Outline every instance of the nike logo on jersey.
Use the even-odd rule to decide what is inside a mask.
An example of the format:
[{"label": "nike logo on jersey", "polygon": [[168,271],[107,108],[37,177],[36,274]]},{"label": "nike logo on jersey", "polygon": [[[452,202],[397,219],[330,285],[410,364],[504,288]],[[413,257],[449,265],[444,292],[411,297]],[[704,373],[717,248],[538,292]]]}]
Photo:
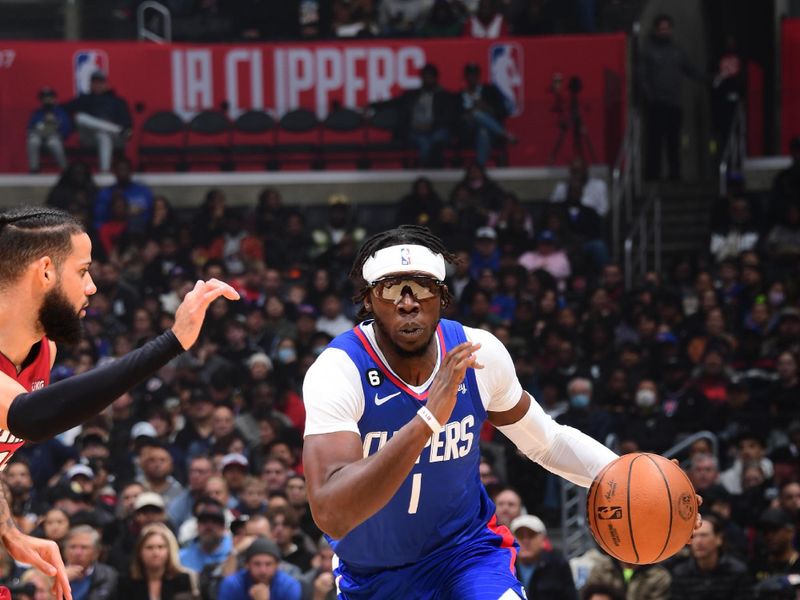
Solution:
[{"label": "nike logo on jersey", "polygon": [[397,392],[383,397],[379,397],[376,392],[374,400],[376,406],[380,406],[389,400],[401,394],[401,392]]}]

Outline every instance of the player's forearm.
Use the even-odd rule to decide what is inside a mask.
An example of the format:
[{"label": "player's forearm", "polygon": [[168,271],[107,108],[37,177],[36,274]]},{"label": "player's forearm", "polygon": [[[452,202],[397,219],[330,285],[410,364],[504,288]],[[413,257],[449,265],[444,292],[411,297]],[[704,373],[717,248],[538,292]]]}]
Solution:
[{"label": "player's forearm", "polygon": [[[376,513],[388,503],[408,476],[432,434],[427,424],[418,416],[396,432],[392,437],[379,451],[368,457],[348,464],[333,472],[317,490],[311,490],[311,506],[315,522],[326,533],[336,539],[340,539],[350,531]],[[312,454],[304,459],[304,464],[310,465],[316,462]]]},{"label": "player's forearm", "polygon": [[140,348],[108,364],[35,391],[17,395],[10,404],[6,418],[8,430],[17,437],[30,441],[43,441],[84,422],[104,409],[119,396],[151,375],[184,350],[174,333],[168,331]]}]

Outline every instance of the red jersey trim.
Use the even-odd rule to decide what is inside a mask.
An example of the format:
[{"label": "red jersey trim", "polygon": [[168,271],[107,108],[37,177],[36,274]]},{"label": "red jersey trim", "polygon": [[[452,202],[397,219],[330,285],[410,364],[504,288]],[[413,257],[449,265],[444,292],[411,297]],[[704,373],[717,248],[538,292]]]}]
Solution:
[{"label": "red jersey trim", "polygon": [[[405,392],[418,400],[423,401],[427,399],[428,393],[427,389],[420,394],[415,392],[405,383],[394,375],[386,364],[377,353],[368,339],[361,329],[359,324],[353,330],[355,334],[362,344],[367,352],[383,373],[391,382]],[[437,327],[436,332],[439,342],[439,362],[441,362],[446,351],[444,339],[440,323]]]},{"label": "red jersey trim", "polygon": [[509,550],[511,555],[510,562],[510,571],[514,574],[516,573],[515,566],[517,551],[514,545],[514,537],[508,528],[503,525],[498,525],[496,513],[487,524],[487,528],[493,533],[501,537],[501,549],[505,549]]}]

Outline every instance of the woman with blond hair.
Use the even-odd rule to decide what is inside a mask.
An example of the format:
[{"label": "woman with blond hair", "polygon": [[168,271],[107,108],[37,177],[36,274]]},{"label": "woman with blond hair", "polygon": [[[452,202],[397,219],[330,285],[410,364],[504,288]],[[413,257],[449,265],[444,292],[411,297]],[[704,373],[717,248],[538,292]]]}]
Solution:
[{"label": "woman with blond hair", "polygon": [[181,565],[178,554],[178,543],[173,533],[163,523],[153,523],[144,527],[137,541],[134,551],[129,576],[121,579],[118,589],[119,600],[172,600],[178,598],[194,598],[198,597],[195,583],[189,570]]}]

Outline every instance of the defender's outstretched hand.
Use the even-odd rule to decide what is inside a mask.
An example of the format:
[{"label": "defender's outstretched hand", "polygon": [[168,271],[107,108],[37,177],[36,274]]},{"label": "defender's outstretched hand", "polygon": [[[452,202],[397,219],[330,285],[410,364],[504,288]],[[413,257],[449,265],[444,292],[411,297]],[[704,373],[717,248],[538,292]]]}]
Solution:
[{"label": "defender's outstretched hand", "polygon": [[32,565],[46,575],[54,578],[53,593],[57,600],[72,600],[70,585],[58,545],[54,541],[32,537],[20,532],[16,527],[12,527],[2,538],[2,542],[11,557],[20,562]]},{"label": "defender's outstretched hand", "polygon": [[188,350],[195,342],[199,335],[207,309],[211,302],[222,296],[231,301],[238,300],[240,296],[233,287],[219,280],[213,278],[207,281],[198,280],[192,290],[187,293],[177,310],[175,316],[175,320],[172,330],[184,349]]}]

